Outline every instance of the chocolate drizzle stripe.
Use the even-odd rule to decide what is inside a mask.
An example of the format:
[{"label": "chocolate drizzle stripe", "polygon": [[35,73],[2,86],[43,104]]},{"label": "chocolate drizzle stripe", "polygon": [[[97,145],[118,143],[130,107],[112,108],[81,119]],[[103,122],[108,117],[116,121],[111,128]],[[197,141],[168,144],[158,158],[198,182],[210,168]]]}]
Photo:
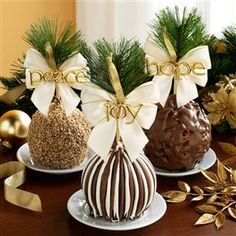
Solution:
[{"label": "chocolate drizzle stripe", "polygon": [[129,218],[132,212],[132,208],[134,200],[134,188],[133,179],[131,175],[130,177],[130,168],[124,156],[123,160],[125,173],[125,186],[126,186],[124,190],[126,190],[125,193],[125,206],[124,217],[125,215],[128,219]]},{"label": "chocolate drizzle stripe", "polygon": [[90,157],[90,159],[88,163],[84,169],[82,173],[81,179],[81,183],[82,181],[83,183],[84,175],[87,171],[87,167],[88,169],[89,167],[91,164],[91,163],[97,155],[95,154],[94,156]]},{"label": "chocolate drizzle stripe", "polygon": [[99,213],[96,199],[97,195],[96,197],[96,190],[97,192],[96,188],[98,180],[98,176],[102,165],[103,164],[103,160],[100,160],[100,162],[96,169],[95,170],[94,176],[92,180],[91,190],[91,194],[92,204],[93,204],[95,209],[96,209],[96,214],[99,215],[101,214]]},{"label": "chocolate drizzle stripe", "polygon": [[120,173],[120,167],[119,160],[117,160],[117,164],[115,172],[116,176],[115,177],[115,185],[113,186],[114,190],[114,201],[113,206],[112,208],[114,209],[114,213],[113,217],[118,220],[120,220],[119,209],[119,189]]},{"label": "chocolate drizzle stripe", "polygon": [[[97,160],[99,159],[98,156],[94,156],[94,158],[92,161],[91,159],[90,166],[89,165],[86,172],[84,172],[84,181],[82,183],[82,187],[84,190],[84,192],[86,199],[89,199],[89,188],[88,186],[90,174],[91,174],[93,166],[95,165]],[[88,203],[90,207],[91,208],[92,208],[91,203],[89,200]]]},{"label": "chocolate drizzle stripe", "polygon": [[102,164],[100,170],[99,168],[99,173],[96,185],[96,203],[98,210],[99,215],[101,216],[103,215],[102,211],[101,198],[101,186],[105,184],[103,183],[102,182],[102,178],[106,165],[108,161],[108,158],[106,161],[102,160]]},{"label": "chocolate drizzle stripe", "polygon": [[131,173],[130,173],[133,180],[134,190],[134,199],[132,212],[130,216],[131,219],[135,218],[138,205],[140,192],[139,185],[138,177],[137,174],[134,169],[134,166],[130,164],[129,166],[130,166]]},{"label": "chocolate drizzle stripe", "polygon": [[143,209],[142,207],[141,212],[143,212],[148,204],[149,204],[150,199],[152,199],[153,191],[154,185],[153,183],[151,174],[148,168],[145,164],[142,159],[137,159],[137,163],[138,163],[140,168],[142,169],[144,185],[144,200]]},{"label": "chocolate drizzle stripe", "polygon": [[[112,170],[111,184],[110,197],[110,207],[109,205],[110,211],[110,216],[114,216],[115,217],[115,189],[116,180],[117,176],[117,172],[118,158],[117,159],[114,155],[112,158],[113,158],[114,162]],[[119,154],[119,151],[118,152]]]},{"label": "chocolate drizzle stripe", "polygon": [[140,157],[144,162],[144,164],[145,162],[147,167],[148,167],[153,179],[154,186],[154,190],[153,195],[155,194],[156,190],[156,176],[155,171],[153,166],[149,160],[149,158],[148,160],[144,154],[141,154]]},{"label": "chocolate drizzle stripe", "polygon": [[105,167],[104,171],[102,175],[101,182],[101,188],[100,190],[101,204],[102,215],[105,219],[106,218],[108,217],[106,211],[106,195],[108,182],[108,178],[110,171],[110,164],[112,160],[112,158],[107,159],[107,162],[104,163],[104,167]]},{"label": "chocolate drizzle stripe", "polygon": [[102,160],[101,159],[97,161],[99,162],[95,162],[93,166],[92,164],[90,169],[91,171],[89,176],[88,187],[88,199],[90,203],[93,210],[94,216],[97,217],[97,212],[94,204],[92,200],[92,184],[93,178],[97,168]]},{"label": "chocolate drizzle stripe", "polygon": [[115,159],[113,154],[112,158],[109,168],[109,174],[107,180],[107,186],[105,198],[105,207],[107,218],[109,219],[113,216],[110,214],[111,204],[110,206],[111,198],[112,178],[113,170],[112,172],[113,168],[113,166]]},{"label": "chocolate drizzle stripe", "polygon": [[139,216],[143,205],[144,205],[144,197],[145,191],[144,193],[145,189],[143,179],[142,172],[139,167],[136,160],[135,162],[134,160],[133,167],[134,165],[134,170],[135,170],[139,185],[138,184],[139,190],[139,197],[137,207],[135,214],[135,215]]},{"label": "chocolate drizzle stripe", "polygon": [[119,159],[120,167],[120,171],[119,176],[120,174],[119,189],[119,215],[120,219],[123,219],[125,214],[125,198],[126,200],[125,192],[130,192],[125,188],[129,189],[129,185],[126,185],[125,182],[125,173],[126,175],[124,168],[124,157],[122,157],[121,154]]}]

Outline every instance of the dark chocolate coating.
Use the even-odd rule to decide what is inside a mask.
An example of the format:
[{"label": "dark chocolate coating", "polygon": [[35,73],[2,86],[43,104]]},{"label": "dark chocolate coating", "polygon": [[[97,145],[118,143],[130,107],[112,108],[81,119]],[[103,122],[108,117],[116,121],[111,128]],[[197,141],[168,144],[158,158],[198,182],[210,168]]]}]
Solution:
[{"label": "dark chocolate coating", "polygon": [[155,120],[149,131],[146,132],[150,142],[145,146],[145,153],[149,158],[155,167],[156,167],[172,171],[183,171],[191,169],[198,163],[201,161],[204,155],[208,151],[211,140],[211,126],[204,112],[196,102],[192,101],[181,107],[177,108],[175,95],[171,95],[168,99],[164,108],[160,106]]}]

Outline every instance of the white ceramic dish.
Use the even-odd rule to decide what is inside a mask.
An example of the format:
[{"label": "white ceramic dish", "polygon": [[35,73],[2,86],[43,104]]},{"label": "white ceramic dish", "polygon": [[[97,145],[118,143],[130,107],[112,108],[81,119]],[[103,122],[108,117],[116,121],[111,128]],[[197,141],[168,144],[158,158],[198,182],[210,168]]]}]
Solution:
[{"label": "white ceramic dish", "polygon": [[167,208],[166,203],[162,196],[156,192],[155,194],[153,202],[149,209],[145,212],[143,216],[138,219],[134,220],[130,220],[117,222],[109,222],[102,218],[95,218],[89,215],[89,208],[86,202],[84,194],[82,190],[79,190],[72,195],[69,199],[67,204],[67,208],[72,217],[78,221],[88,226],[105,230],[119,231],[132,230],[148,226],[148,225],[152,224],[162,218],[165,213]]},{"label": "white ceramic dish", "polygon": [[191,175],[199,173],[202,170],[206,170],[213,166],[216,160],[216,155],[214,151],[210,148],[205,154],[202,160],[192,169],[187,171],[179,172],[169,172],[169,171],[158,168],[155,168],[155,171],[157,175],[171,177],[179,177]]},{"label": "white ceramic dish", "polygon": [[89,158],[88,157],[78,166],[68,169],[53,169],[41,166],[34,163],[30,155],[29,147],[27,143],[26,143],[20,147],[17,152],[17,159],[27,167],[33,170],[46,173],[53,174],[68,174],[80,171],[82,171],[88,161]]}]

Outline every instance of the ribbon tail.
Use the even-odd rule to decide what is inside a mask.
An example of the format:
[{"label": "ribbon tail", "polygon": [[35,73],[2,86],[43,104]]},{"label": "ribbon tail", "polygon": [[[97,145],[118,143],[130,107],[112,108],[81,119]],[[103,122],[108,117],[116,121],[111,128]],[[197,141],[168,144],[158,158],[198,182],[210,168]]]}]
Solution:
[{"label": "ribbon tail", "polygon": [[88,146],[96,153],[104,159],[107,157],[110,151],[115,138],[116,132],[116,120],[112,118],[108,121],[105,121],[100,123],[94,127],[90,135],[88,142]]},{"label": "ribbon tail", "polygon": [[177,107],[180,107],[186,104],[192,100],[198,97],[198,93],[197,88],[195,84],[195,83],[190,80],[186,78],[182,77],[181,80],[178,81],[177,90],[176,98],[177,100]]},{"label": "ribbon tail", "polygon": [[13,162],[8,162],[1,165],[0,166],[0,178],[6,177],[10,175],[12,175],[11,176],[4,180],[4,190],[5,200],[13,204],[23,208],[38,212],[42,212],[42,206],[41,201],[38,195],[36,194],[31,193],[17,188],[25,182],[26,178],[25,172],[25,168],[20,162],[12,161]]},{"label": "ribbon tail", "polygon": [[57,86],[58,92],[59,94],[64,108],[67,116],[71,114],[76,108],[80,101],[80,99],[78,95],[70,88],[70,86],[64,83],[58,83]]},{"label": "ribbon tail", "polygon": [[128,154],[131,159],[131,161],[133,161],[138,157],[141,152],[143,152],[143,148],[144,148],[148,141],[148,139],[145,134],[143,130],[136,120],[131,124],[127,124],[127,119],[124,119],[119,122],[119,131],[123,142],[126,148],[126,150]]},{"label": "ribbon tail", "polygon": [[145,129],[149,129],[153,123],[156,117],[157,111],[158,106],[153,104],[149,104],[146,106],[142,106],[137,116],[137,120],[141,127]]},{"label": "ribbon tail", "polygon": [[170,93],[172,84],[173,76],[158,76],[158,75],[154,77],[153,80],[156,84],[159,89],[160,97],[160,104],[164,107]]},{"label": "ribbon tail", "polygon": [[55,83],[45,82],[41,82],[35,89],[32,95],[31,99],[34,104],[38,109],[39,111],[45,115],[47,115],[52,100],[54,96],[55,88]]}]

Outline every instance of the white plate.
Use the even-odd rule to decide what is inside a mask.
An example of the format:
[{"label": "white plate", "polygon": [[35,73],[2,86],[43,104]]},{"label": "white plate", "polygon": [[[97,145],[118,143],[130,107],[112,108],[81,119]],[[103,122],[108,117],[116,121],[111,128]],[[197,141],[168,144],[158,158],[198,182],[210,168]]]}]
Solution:
[{"label": "white plate", "polygon": [[53,174],[66,174],[82,171],[84,167],[85,167],[87,163],[89,158],[88,157],[78,166],[68,169],[54,169],[41,166],[34,163],[30,155],[29,147],[27,143],[23,144],[18,150],[16,154],[17,155],[17,159],[27,167],[33,170],[46,173]]},{"label": "white plate", "polygon": [[214,151],[210,148],[204,155],[203,159],[192,169],[187,171],[179,172],[169,172],[169,171],[158,168],[155,168],[155,171],[157,175],[171,177],[178,177],[191,175],[196,174],[200,172],[200,170],[206,170],[213,166],[216,160],[216,155]]},{"label": "white plate", "polygon": [[89,215],[89,207],[86,202],[84,194],[82,190],[79,190],[72,195],[69,199],[67,204],[67,208],[69,212],[75,219],[84,224],[92,227],[101,229],[106,230],[120,231],[131,230],[141,228],[152,224],[157,221],[163,216],[166,211],[167,206],[165,201],[161,195],[157,193],[155,193],[154,199],[152,204],[148,210],[139,219],[116,222],[109,222],[102,218],[95,218]]}]

